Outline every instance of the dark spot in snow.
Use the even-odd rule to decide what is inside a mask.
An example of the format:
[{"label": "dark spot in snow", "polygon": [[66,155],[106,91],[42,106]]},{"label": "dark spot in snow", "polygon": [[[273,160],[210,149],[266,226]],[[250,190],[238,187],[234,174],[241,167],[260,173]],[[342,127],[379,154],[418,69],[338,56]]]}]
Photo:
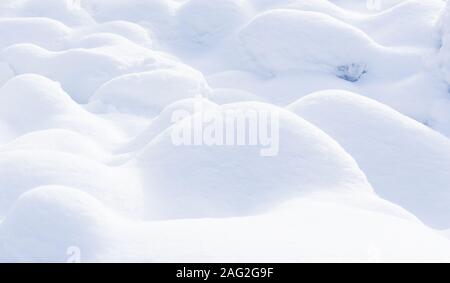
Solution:
[{"label": "dark spot in snow", "polygon": [[367,73],[366,66],[365,64],[359,64],[353,63],[349,65],[342,65],[337,67],[336,72],[337,77],[338,77],[347,81],[351,82],[355,82],[359,81],[362,76]]}]

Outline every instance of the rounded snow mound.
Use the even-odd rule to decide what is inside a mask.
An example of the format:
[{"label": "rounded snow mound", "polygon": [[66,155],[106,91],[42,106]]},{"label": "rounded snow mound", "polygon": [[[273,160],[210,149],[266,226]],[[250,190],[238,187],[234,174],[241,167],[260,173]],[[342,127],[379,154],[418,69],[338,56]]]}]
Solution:
[{"label": "rounded snow mound", "polygon": [[439,228],[450,228],[450,208],[448,204],[450,200],[450,141],[446,137],[378,102],[349,92],[333,90],[319,92],[306,96],[288,107],[292,111],[323,130],[341,144],[345,150],[351,154],[365,173],[377,193],[389,201],[399,204],[413,213],[427,224]]},{"label": "rounded snow mound", "polygon": [[[61,185],[79,189],[96,197],[105,204],[116,210],[128,215],[139,216],[143,207],[139,176],[134,172],[132,168],[110,167],[90,159],[69,153],[49,150],[12,150],[0,152],[0,178],[2,182],[2,189],[0,193],[0,217],[4,214],[21,194],[38,186],[53,185]],[[128,188],[125,194],[123,188]]]},{"label": "rounded snow mound", "polygon": [[[139,167],[147,194],[146,198],[149,218],[164,218],[217,217],[245,215],[265,211],[269,208],[286,200],[317,191],[325,190],[358,193],[370,193],[372,189],[354,161],[339,145],[317,128],[295,115],[283,109],[261,103],[239,103],[222,106],[219,110],[210,109],[197,113],[190,117],[182,116],[189,113],[177,112],[175,120],[179,122],[167,129],[143,149],[132,163]],[[201,123],[202,119],[209,122],[205,124]]]},{"label": "rounded snow mound", "polygon": [[99,22],[104,22],[118,20],[124,20],[137,23],[141,25],[146,26],[156,33],[161,36],[167,36],[166,32],[170,32],[172,29],[177,7],[180,5],[177,1],[169,0],[148,0],[144,1],[140,0],[131,0],[127,1],[117,0],[81,0],[81,6],[88,11],[93,18]]},{"label": "rounded snow mound", "polygon": [[17,76],[7,82],[0,90],[0,120],[9,125],[16,135],[20,135],[35,131],[55,128],[68,129],[107,141],[117,140],[121,135],[116,128],[103,120],[86,111],[72,100],[61,88],[59,84],[39,75],[29,74]]},{"label": "rounded snow mound", "polygon": [[240,31],[239,38],[244,49],[257,67],[262,67],[264,71],[275,74],[285,71],[304,69],[322,69],[333,72],[338,68],[353,65],[361,68],[355,75],[357,79],[364,73],[369,58],[377,55],[378,45],[361,31],[328,15],[320,13],[283,9],[276,9],[263,13],[256,17]]},{"label": "rounded snow mound", "polygon": [[60,82],[65,91],[69,93],[76,102],[86,103],[91,95],[104,83],[118,76],[129,73],[140,72],[176,66],[180,64],[173,57],[144,48],[120,36],[106,35],[104,33],[102,37],[91,35],[91,40],[83,43],[89,46],[84,46],[59,52],[52,52],[31,44],[16,44],[2,51],[1,57],[19,74],[30,73],[39,74]]},{"label": "rounded snow mound", "polygon": [[82,257],[83,261],[95,261],[97,257],[106,246],[105,242],[108,229],[108,216],[99,202],[91,196],[81,191],[65,187],[53,186],[35,188],[21,195],[0,226],[0,236],[2,243],[0,250],[2,257],[13,261],[22,261],[26,255],[26,262],[65,262],[70,259],[77,261],[77,256]]},{"label": "rounded snow mound", "polygon": [[[66,38],[71,34],[71,29],[57,21],[46,18],[2,18],[0,21],[0,34],[2,35],[0,38],[0,50],[11,45],[21,43],[28,43],[37,45],[50,50],[59,50],[64,48]],[[16,31],[20,29],[20,33]]]},{"label": "rounded snow mound", "polygon": [[178,29],[184,39],[193,43],[205,45],[216,44],[222,39],[228,35],[234,30],[245,23],[251,14],[251,9],[246,0],[218,0],[214,1],[206,0],[189,0],[181,6],[177,13]]},{"label": "rounded snow mound", "polygon": [[200,96],[207,96],[210,91],[206,81],[201,73],[189,68],[174,68],[176,69],[158,70],[148,72],[125,75],[114,79],[101,86],[90,101],[97,101],[109,107],[121,112],[153,117],[162,111],[165,107],[178,100]]},{"label": "rounded snow mound", "polygon": [[[42,76],[33,74],[26,74],[15,77],[7,82],[1,89],[1,100],[0,107],[2,107],[1,115],[4,117],[11,117],[11,119],[19,120],[19,116],[28,115],[37,118],[43,115],[37,115],[44,113],[47,115],[56,115],[77,112],[80,108],[62,89],[60,84],[50,80]],[[18,113],[15,109],[27,107],[26,111]]]},{"label": "rounded snow mound", "polygon": [[78,30],[77,33],[84,34],[107,33],[111,33],[119,35],[135,43],[148,47],[152,47],[152,40],[149,34],[146,29],[141,26],[137,24],[125,21],[112,21],[110,22],[100,23],[96,25],[84,27]]},{"label": "rounded snow mound", "polygon": [[354,21],[354,24],[358,26],[379,43],[386,46],[413,46],[417,48],[423,47],[434,48],[438,41],[435,30],[435,25],[440,11],[445,5],[443,1],[437,0],[422,1],[420,0],[408,0],[374,15],[369,16],[361,21]]}]

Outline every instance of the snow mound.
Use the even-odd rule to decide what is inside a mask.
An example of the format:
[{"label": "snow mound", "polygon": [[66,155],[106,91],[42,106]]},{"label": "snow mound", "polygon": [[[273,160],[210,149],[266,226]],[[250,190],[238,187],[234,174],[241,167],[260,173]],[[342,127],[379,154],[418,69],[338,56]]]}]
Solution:
[{"label": "snow mound", "polygon": [[107,247],[104,235],[108,228],[107,224],[108,220],[101,204],[91,196],[78,190],[56,186],[49,186],[36,188],[21,195],[10,212],[0,226],[0,238],[3,244],[0,249],[1,258],[16,262],[65,262],[71,254],[66,254],[70,247],[83,247],[82,256],[85,261],[96,261],[99,253]]},{"label": "snow mound", "polygon": [[[128,73],[150,70],[166,67],[176,66],[177,64],[173,59],[161,53],[152,51],[138,46],[121,37],[118,38],[122,39],[120,43],[103,45],[97,42],[93,48],[79,48],[71,49],[59,52],[54,52],[29,44],[22,44],[14,45],[6,49],[2,53],[2,57],[18,74],[29,73],[39,74],[60,82],[62,86],[77,102],[86,103],[91,95],[104,83],[115,77]],[[72,80],[75,76],[78,80]],[[63,66],[71,66],[66,68]]]},{"label": "snow mound", "polygon": [[104,22],[116,20],[124,20],[137,23],[146,27],[153,31],[162,37],[167,36],[172,30],[174,24],[176,9],[180,4],[172,0],[145,0],[147,1],[135,0],[126,1],[118,0],[81,0],[81,6],[88,11],[92,17],[99,22]]},{"label": "snow mound", "polygon": [[75,32],[87,35],[85,34],[107,33],[111,33],[116,34],[122,36],[135,43],[141,45],[148,47],[152,47],[152,40],[149,33],[146,29],[141,26],[137,24],[125,21],[112,21],[110,22],[100,23],[96,25],[83,27]]},{"label": "snow mound", "polygon": [[[132,163],[139,167],[147,192],[147,201],[150,218],[222,217],[243,215],[263,211],[290,198],[322,190],[326,190],[359,193],[370,193],[372,189],[354,161],[340,146],[318,129],[288,111],[266,104],[251,102],[225,105],[219,110],[209,109],[184,119],[161,134],[142,150]],[[212,113],[207,115],[221,115],[225,118],[222,124],[225,128],[234,126],[236,114],[226,117],[230,112],[247,114],[257,110],[266,115],[273,115],[269,124],[273,131],[279,125],[279,140],[274,133],[272,145],[260,146],[213,146],[197,146],[179,145],[176,140],[180,132],[189,132],[197,127],[192,124],[205,113]],[[227,137],[236,139],[241,132],[238,127]],[[275,153],[275,156],[266,157],[260,155]],[[174,171],[179,173],[177,178],[171,177]],[[207,134],[208,127],[203,127]],[[277,115],[280,123],[276,122]]]},{"label": "snow mound", "polygon": [[208,45],[217,44],[234,30],[243,25],[248,20],[251,13],[251,8],[245,0],[218,0],[214,1],[204,0],[189,0],[181,6],[177,13],[178,29],[184,39],[189,42],[202,45]]},{"label": "snow mound", "polygon": [[[340,66],[346,66],[352,63],[361,66],[367,65],[367,58],[376,56],[378,46],[373,42],[362,32],[353,27],[324,14],[319,13],[290,10],[271,10],[256,17],[240,31],[239,37],[245,49],[256,64],[275,74],[285,71],[304,69],[310,69],[325,68],[332,72]],[[280,34],[280,30],[285,31]]]},{"label": "snow mound", "polygon": [[[26,43],[34,44],[50,50],[61,50],[65,45],[65,41],[72,29],[57,21],[46,18],[0,18],[0,34],[2,35],[0,38],[0,50],[13,44]],[[16,32],[20,29],[20,33]]]},{"label": "snow mound", "polygon": [[341,144],[345,150],[351,154],[365,173],[376,192],[386,199],[402,206],[412,212],[427,224],[439,228],[450,228],[450,209],[448,205],[450,201],[450,142],[447,138],[419,123],[395,111],[388,107],[370,99],[344,91],[323,91],[306,96],[288,107],[288,108],[323,130]]},{"label": "snow mound", "polygon": [[435,24],[438,18],[439,13],[444,6],[444,2],[440,0],[431,0],[427,1],[415,0],[409,0],[401,3],[391,8],[376,14],[360,20],[353,21],[356,25],[370,35],[376,41],[381,44],[391,46],[414,46],[414,48],[419,48],[423,47],[430,48],[434,48],[438,41],[435,30]]},{"label": "snow mound", "polygon": [[59,84],[44,77],[32,74],[28,74],[15,77],[6,83],[0,90],[0,120],[9,125],[16,135],[22,135],[33,131],[57,128],[71,130],[104,140],[117,140],[122,135],[116,128],[100,118],[93,115],[86,111],[73,101],[61,88]]},{"label": "snow mound", "polygon": [[[397,77],[403,77],[412,73],[422,64],[422,58],[413,52],[395,50],[386,48],[378,44],[362,31],[353,26],[323,13],[284,9],[274,9],[256,16],[253,20],[240,31],[238,36],[247,60],[254,69],[266,75],[277,76],[295,71],[317,71],[334,75],[347,81],[354,82],[358,81],[367,73],[374,77],[390,79]],[[384,64],[388,60],[392,65]]]},{"label": "snow mound", "polygon": [[200,96],[208,96],[210,90],[202,74],[196,71],[185,68],[175,68],[177,69],[159,70],[148,72],[125,75],[114,79],[106,83],[100,87],[90,101],[97,101],[110,108],[123,112],[153,117],[162,111],[165,107],[178,100]]},{"label": "snow mound", "polygon": [[[2,182],[2,189],[0,193],[0,213],[2,217],[21,194],[38,186],[53,185],[61,185],[79,189],[95,197],[112,208],[124,214],[140,217],[143,210],[142,195],[139,177],[132,168],[110,167],[90,159],[64,152],[31,149],[29,150],[13,150],[0,152],[0,175]],[[122,193],[123,187],[127,187],[127,194]]]}]

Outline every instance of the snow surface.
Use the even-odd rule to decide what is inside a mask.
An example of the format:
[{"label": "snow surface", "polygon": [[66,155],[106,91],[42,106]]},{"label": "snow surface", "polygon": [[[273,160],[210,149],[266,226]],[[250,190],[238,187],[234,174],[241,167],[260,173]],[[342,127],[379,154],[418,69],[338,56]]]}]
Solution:
[{"label": "snow surface", "polygon": [[[83,262],[450,262],[450,4],[442,0],[383,0],[378,8],[357,0],[4,0],[0,1],[0,262],[70,262],[74,247]],[[277,135],[272,148],[265,145],[175,144],[174,133],[187,133],[205,114],[220,117],[236,111],[277,114],[270,128]],[[224,120],[223,126],[232,128],[234,137],[240,134],[234,120]],[[199,125],[203,133],[211,130],[207,124]],[[174,122],[174,113],[187,115]]]}]

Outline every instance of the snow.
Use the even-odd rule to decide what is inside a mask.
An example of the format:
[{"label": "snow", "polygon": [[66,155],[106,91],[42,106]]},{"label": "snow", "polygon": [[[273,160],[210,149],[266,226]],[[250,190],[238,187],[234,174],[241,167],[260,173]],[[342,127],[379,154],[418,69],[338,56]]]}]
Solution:
[{"label": "snow", "polygon": [[207,45],[218,44],[225,37],[245,23],[249,18],[251,11],[250,5],[244,0],[218,0],[214,1],[204,0],[189,0],[178,10],[177,14],[178,30],[186,41],[202,45]]},{"label": "snow", "polygon": [[[429,224],[437,228],[446,228],[450,226],[450,196],[448,192],[450,188],[450,141],[445,137],[433,131],[421,124],[379,103],[352,93],[331,90],[310,94],[291,105],[288,108],[323,130],[337,141],[353,156],[367,176],[377,193],[384,198],[401,205]],[[420,196],[420,204],[416,198],[411,195]]]},{"label": "snow", "polygon": [[141,73],[135,73],[117,77],[100,86],[94,95],[91,99],[92,102],[98,101],[108,108],[113,107],[121,112],[127,112],[135,114],[148,115],[153,117],[159,114],[168,105],[176,101],[197,96],[208,96],[209,88],[205,79],[202,74],[196,71],[183,68],[170,70],[158,70]]},{"label": "snow", "polygon": [[65,262],[79,259],[83,262],[450,262],[450,95],[450,3],[440,0],[382,0],[379,6],[357,0],[1,0],[0,5],[0,262]]},{"label": "snow", "polygon": [[15,77],[7,82],[0,90],[0,120],[5,124],[9,125],[16,137],[33,131],[50,129],[54,128],[67,129],[71,130],[97,138],[101,140],[115,140],[120,139],[121,135],[120,131],[103,119],[88,112],[70,98],[70,96],[64,92],[59,84],[39,75],[28,74]]},{"label": "snow", "polygon": [[[255,110],[279,113],[279,151],[275,157],[261,159],[259,147],[243,146],[239,147],[227,146],[181,146],[173,145],[172,140],[174,126],[164,131],[144,148],[134,161],[142,172],[144,186],[150,189],[147,202],[154,218],[170,219],[191,217],[195,218],[208,217],[220,217],[246,215],[265,210],[289,198],[316,191],[331,190],[366,193],[372,191],[364,175],[359,169],[353,159],[334,142],[317,129],[287,111],[265,104],[248,102],[243,104],[229,104],[218,110],[221,114],[228,109]],[[183,120],[179,131],[189,131],[196,116]],[[191,167],[196,168],[194,172],[175,178],[168,178],[172,172],[188,172]],[[178,195],[184,188],[190,188],[188,194]],[[223,124],[226,129],[235,120],[227,121]],[[327,172],[327,177],[318,175],[317,172]],[[258,188],[258,194],[254,194],[254,188]],[[191,160],[187,164],[181,160]],[[237,135],[237,129],[233,132]]]},{"label": "snow", "polygon": [[441,45],[439,51],[439,56],[440,64],[442,68],[443,75],[447,83],[450,83],[450,50],[449,52],[450,44],[450,26],[449,22],[450,18],[450,5],[448,2],[445,10],[441,14],[438,23],[439,33],[441,37]]}]

